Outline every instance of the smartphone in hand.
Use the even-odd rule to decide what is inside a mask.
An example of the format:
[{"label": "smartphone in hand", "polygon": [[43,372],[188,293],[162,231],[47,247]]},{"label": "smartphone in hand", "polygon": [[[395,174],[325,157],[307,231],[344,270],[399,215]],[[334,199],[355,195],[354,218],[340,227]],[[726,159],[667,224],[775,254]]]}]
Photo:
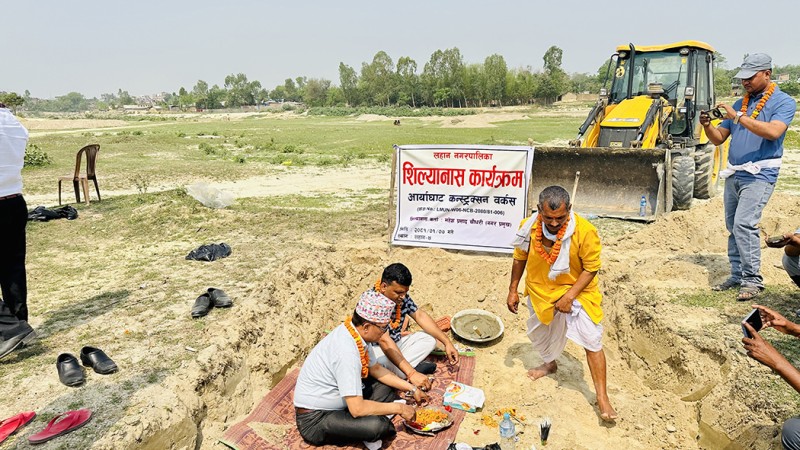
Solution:
[{"label": "smartphone in hand", "polygon": [[782,235],[777,235],[775,236],[771,236],[766,239],[766,246],[779,248],[785,246],[788,242],[790,240]]},{"label": "smartphone in hand", "polygon": [[745,337],[749,338],[753,337],[744,325],[746,323],[750,324],[753,328],[757,332],[761,330],[763,326],[759,309],[753,309],[744,319],[742,322],[742,330]]}]

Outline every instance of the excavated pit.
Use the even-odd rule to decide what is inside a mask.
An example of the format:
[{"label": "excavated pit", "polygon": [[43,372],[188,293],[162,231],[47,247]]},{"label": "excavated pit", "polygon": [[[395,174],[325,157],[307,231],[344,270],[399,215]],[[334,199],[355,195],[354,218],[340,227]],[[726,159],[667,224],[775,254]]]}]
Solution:
[{"label": "excavated pit", "polygon": [[[598,420],[592,383],[582,349],[570,343],[559,361],[559,373],[532,383],[524,373],[541,362],[524,334],[525,311],[515,317],[505,307],[511,256],[471,254],[434,249],[388,248],[381,236],[351,243],[313,244],[303,252],[315,257],[287,258],[264,284],[239,302],[236,316],[220,326],[220,334],[188,367],[142,395],[150,399],[136,419],[123,419],[125,426],[112,438],[139,448],[220,448],[217,442],[226,428],[243,419],[260,399],[292,368],[300,363],[326,330],[333,328],[351,310],[358,295],[375,281],[384,265],[402,260],[414,273],[411,295],[434,318],[468,308],[481,308],[502,317],[506,329],[502,339],[476,348],[478,360],[473,384],[486,391],[485,413],[513,405],[532,424],[541,416],[551,416],[554,424],[550,440],[555,448],[773,448],[782,423],[791,413],[787,406],[759,394],[764,381],[780,385],[781,381],[743,354],[738,323],[747,306],[732,301],[721,308],[685,307],[679,298],[704,290],[727,275],[726,240],[719,198],[684,212],[674,213],[635,232],[614,232],[614,221],[598,224],[604,243],[601,283],[604,299],[609,395],[621,418],[613,427]],[[765,211],[763,225],[768,232],[795,229],[800,213],[793,198],[776,194]],[[456,439],[475,446],[497,441],[495,431],[482,424],[480,414],[467,415]],[[762,269],[768,284],[789,284],[779,267],[779,251],[765,250]],[[280,442],[284,427],[255,423],[251,427],[271,442]],[[535,432],[521,434],[520,449],[539,442]]]}]

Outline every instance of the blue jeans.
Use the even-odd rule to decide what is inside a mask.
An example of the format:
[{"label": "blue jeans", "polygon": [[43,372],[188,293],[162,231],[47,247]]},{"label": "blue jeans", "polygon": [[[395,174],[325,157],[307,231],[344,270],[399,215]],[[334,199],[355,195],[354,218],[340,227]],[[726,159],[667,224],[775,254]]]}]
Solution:
[{"label": "blue jeans", "polygon": [[759,181],[743,181],[731,176],[725,180],[724,200],[725,220],[726,228],[729,233],[728,242],[728,255],[731,266],[731,278],[744,284],[763,288],[763,279],[760,273],[761,255],[761,242],[758,226],[764,208],[774,190],[775,184]]}]

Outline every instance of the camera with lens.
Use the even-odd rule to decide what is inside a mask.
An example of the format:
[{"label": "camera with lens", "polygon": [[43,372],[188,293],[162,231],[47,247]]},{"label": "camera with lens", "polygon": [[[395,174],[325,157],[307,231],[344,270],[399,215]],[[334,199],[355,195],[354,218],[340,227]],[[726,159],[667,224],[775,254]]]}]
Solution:
[{"label": "camera with lens", "polygon": [[713,108],[710,110],[705,112],[713,119],[723,119],[727,116],[727,111],[722,107],[716,107],[718,108]]}]

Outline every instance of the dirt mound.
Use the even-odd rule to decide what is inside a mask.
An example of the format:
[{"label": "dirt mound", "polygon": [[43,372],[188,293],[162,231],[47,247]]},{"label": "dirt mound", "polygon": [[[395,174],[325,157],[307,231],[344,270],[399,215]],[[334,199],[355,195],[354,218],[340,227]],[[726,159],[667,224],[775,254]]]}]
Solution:
[{"label": "dirt mound", "polygon": [[[388,248],[381,235],[350,242],[327,243],[309,239],[301,243],[304,252],[288,256],[280,271],[267,274],[264,284],[238,303],[236,314],[219,322],[220,336],[160,387],[139,394],[132,403],[138,414],[101,440],[99,448],[126,446],[156,448],[170,437],[173,447],[212,448],[227,427],[243,419],[253,406],[292,367],[299,364],[325,331],[335,327],[352,308],[358,295],[375,281],[384,265],[400,260],[415,274],[411,294],[422,308],[435,317],[470,308],[483,308],[503,318],[506,332],[500,340],[475,348],[478,357],[474,383],[487,394],[484,414],[513,405],[531,428],[521,435],[520,449],[538,443],[537,418],[549,416],[554,421],[550,440],[557,448],[598,449],[635,448],[719,448],[730,445],[761,449],[770,448],[781,423],[790,413],[786,405],[758,393],[766,383],[781,383],[742,353],[738,321],[746,307],[732,302],[721,309],[685,306],[674,299],[709,287],[727,275],[726,242],[720,199],[700,203],[689,211],[675,213],[639,230],[606,239],[601,283],[604,295],[609,394],[622,419],[610,427],[598,420],[594,390],[583,350],[571,343],[559,361],[559,373],[532,383],[524,373],[541,362],[524,334],[527,312],[514,316],[505,306],[511,256],[415,248]],[[763,226],[768,233],[791,230],[800,220],[795,197],[775,195],[764,215]],[[497,429],[483,425],[480,414],[468,414],[456,439],[475,446],[497,441]],[[764,251],[764,273],[768,284],[788,283],[777,264],[780,251]],[[256,430],[266,436],[278,436],[284,431],[265,425]]]}]

